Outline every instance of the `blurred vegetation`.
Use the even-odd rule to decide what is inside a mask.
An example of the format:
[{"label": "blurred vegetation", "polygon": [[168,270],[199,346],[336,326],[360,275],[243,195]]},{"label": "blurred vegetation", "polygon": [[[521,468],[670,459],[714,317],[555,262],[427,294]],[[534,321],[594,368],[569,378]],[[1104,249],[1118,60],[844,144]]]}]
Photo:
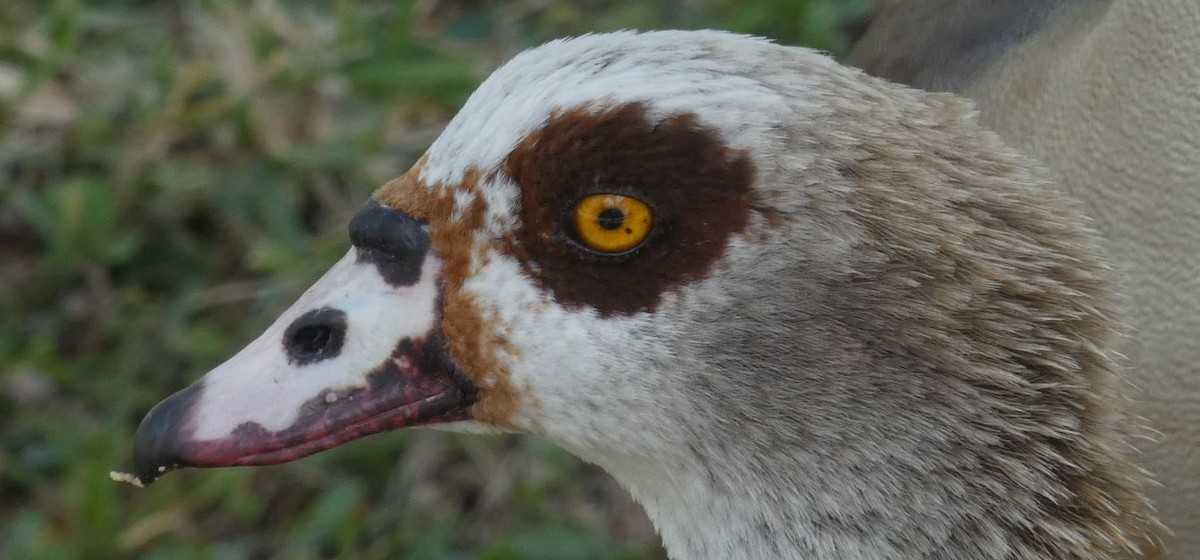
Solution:
[{"label": "blurred vegetation", "polygon": [[345,222],[371,191],[414,161],[478,83],[506,57],[555,36],[625,28],[723,28],[839,52],[847,46],[847,27],[867,13],[868,0],[524,1],[375,1],[371,2],[59,0],[0,3],[0,557],[13,559],[200,558],[618,559],[662,557],[656,538],[638,509],[610,479],[547,443],[532,438],[455,436],[421,430],[380,435],[280,467],[177,472],[143,492],[108,481],[108,470],[128,466],[131,434],[147,408],[216,364],[250,339],[346,249]]}]

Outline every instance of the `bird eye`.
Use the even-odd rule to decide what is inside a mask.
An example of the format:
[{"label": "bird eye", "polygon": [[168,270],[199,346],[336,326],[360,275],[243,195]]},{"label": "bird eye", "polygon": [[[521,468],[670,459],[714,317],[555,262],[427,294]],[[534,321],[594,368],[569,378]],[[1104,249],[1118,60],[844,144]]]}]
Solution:
[{"label": "bird eye", "polygon": [[654,220],[653,211],[646,203],[631,197],[615,194],[593,194],[583,198],[576,203],[574,210],[574,218],[577,237],[585,246],[600,253],[613,254],[623,253],[635,248],[645,241],[652,229]]}]

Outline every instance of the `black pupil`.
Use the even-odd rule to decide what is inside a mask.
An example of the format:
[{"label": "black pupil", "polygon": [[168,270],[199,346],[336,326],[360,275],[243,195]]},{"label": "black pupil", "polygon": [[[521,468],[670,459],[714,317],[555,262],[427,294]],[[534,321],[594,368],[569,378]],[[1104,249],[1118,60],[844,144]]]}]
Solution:
[{"label": "black pupil", "polygon": [[331,330],[328,326],[322,325],[310,325],[297,330],[293,337],[293,343],[297,350],[313,357],[319,356],[327,347],[330,339]]},{"label": "black pupil", "polygon": [[601,211],[598,217],[598,224],[603,228],[607,230],[614,230],[619,228],[625,222],[625,216],[623,211],[617,208],[610,207]]}]

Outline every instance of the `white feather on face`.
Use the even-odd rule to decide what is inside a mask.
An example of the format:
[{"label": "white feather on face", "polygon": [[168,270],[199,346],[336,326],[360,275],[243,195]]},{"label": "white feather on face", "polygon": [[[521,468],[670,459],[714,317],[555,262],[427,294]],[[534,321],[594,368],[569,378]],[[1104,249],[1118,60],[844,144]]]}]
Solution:
[{"label": "white feather on face", "polygon": [[[1117,437],[1101,400],[1109,372],[1103,274],[1083,219],[1045,185],[1038,171],[974,124],[968,105],[951,97],[922,94],[870,78],[808,50],[713,31],[604,34],[550,43],[519,55],[487,79],[414,168],[375,193],[383,219],[427,222],[428,254],[438,263],[436,324],[452,368],[434,372],[436,396],[454,395],[457,408],[409,417],[407,425],[436,420],[453,429],[499,428],[541,434],[611,471],[647,507],[671,553],[678,558],[885,557],[1038,558],[1050,551],[1088,556],[1130,542],[1143,519],[1134,473],[1110,447]],[[580,199],[598,193],[640,198],[654,213],[653,232],[630,252],[610,256],[584,247],[570,217]],[[350,318],[349,332],[376,332],[387,316]],[[1078,521],[1096,497],[1116,507],[1084,525]],[[469,381],[470,391],[452,391],[449,370]],[[398,334],[390,331],[380,345],[394,348]]]}]

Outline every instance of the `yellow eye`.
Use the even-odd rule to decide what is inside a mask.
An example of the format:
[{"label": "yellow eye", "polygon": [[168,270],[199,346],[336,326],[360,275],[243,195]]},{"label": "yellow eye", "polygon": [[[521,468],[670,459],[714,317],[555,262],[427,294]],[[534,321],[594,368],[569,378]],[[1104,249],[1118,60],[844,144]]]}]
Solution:
[{"label": "yellow eye", "polygon": [[650,234],[653,224],[653,212],[648,205],[634,198],[615,194],[595,194],[583,198],[576,205],[574,210],[575,226],[579,240],[588,247],[599,252],[613,254],[629,251],[642,243]]}]

